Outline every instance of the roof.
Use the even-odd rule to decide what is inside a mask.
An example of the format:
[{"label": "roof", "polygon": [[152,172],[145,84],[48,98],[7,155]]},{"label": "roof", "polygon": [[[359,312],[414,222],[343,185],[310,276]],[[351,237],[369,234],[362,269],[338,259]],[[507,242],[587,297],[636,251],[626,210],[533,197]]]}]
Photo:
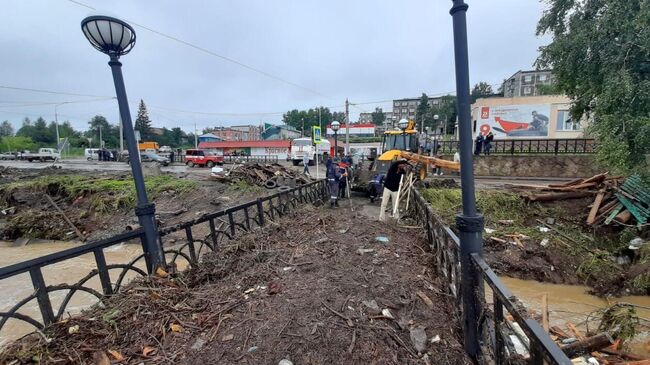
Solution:
[{"label": "roof", "polygon": [[229,148],[261,147],[280,148],[290,148],[290,140],[254,140],[252,141],[230,141],[208,142],[203,142],[199,143],[199,148],[206,149]]},{"label": "roof", "polygon": [[197,137],[200,138],[215,138],[220,139],[222,138],[212,133],[206,133],[208,134],[204,134]]}]

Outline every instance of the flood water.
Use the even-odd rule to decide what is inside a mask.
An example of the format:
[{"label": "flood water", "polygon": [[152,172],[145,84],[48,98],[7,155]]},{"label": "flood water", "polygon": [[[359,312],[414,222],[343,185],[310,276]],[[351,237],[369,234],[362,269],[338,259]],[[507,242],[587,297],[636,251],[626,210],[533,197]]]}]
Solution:
[{"label": "flood water", "polygon": [[[563,328],[568,320],[586,331],[585,320],[590,313],[618,302],[627,302],[644,308],[637,308],[637,314],[642,318],[650,320],[650,296],[628,296],[606,299],[587,294],[588,287],[552,284],[502,277],[503,283],[529,308],[541,314],[541,302],[543,294],[548,294],[550,324]],[[46,267],[43,272],[47,285],[62,283],[75,283],[95,268],[94,255],[88,254]],[[9,244],[0,242],[0,267],[77,246],[79,243],[62,242],[32,243],[23,247],[2,247]],[[0,311],[7,311],[18,301],[30,295],[33,291],[29,274],[23,274],[14,278],[0,281]],[[139,244],[122,244],[104,249],[107,263],[128,263],[143,252]],[[15,320],[9,320],[0,334],[0,346],[8,340],[17,338],[33,330],[30,324]],[[643,332],[632,345],[634,352],[641,355],[650,356],[650,322],[642,320]],[[82,292],[75,295],[65,311],[74,314],[97,301],[94,296]],[[41,319],[37,303],[33,300],[19,312]],[[57,311],[60,302],[65,295],[65,290],[51,294],[53,306]],[[98,278],[94,278],[87,285],[101,292]],[[111,271],[111,280],[115,281],[119,272]],[[492,294],[487,293],[489,302]],[[591,329],[596,325],[592,322]]]},{"label": "flood water", "polygon": [[[584,332],[587,328],[586,319],[591,314],[600,309],[605,308],[618,302],[623,302],[637,305],[636,312],[639,317],[645,319],[641,321],[640,333],[630,346],[634,353],[650,357],[650,296],[626,296],[614,298],[602,298],[588,294],[589,288],[582,286],[551,284],[534,281],[502,277],[501,279],[510,290],[516,296],[533,312],[542,313],[542,298],[543,294],[548,294],[549,322],[551,326],[556,325],[565,330],[565,325],[568,320]],[[598,324],[591,319],[589,329],[593,331]],[[487,299],[491,302],[491,293]]]}]

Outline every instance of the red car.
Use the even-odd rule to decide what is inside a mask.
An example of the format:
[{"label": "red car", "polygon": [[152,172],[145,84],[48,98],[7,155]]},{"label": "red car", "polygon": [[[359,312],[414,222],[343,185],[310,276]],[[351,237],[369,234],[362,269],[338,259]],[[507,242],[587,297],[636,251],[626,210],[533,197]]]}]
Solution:
[{"label": "red car", "polygon": [[223,156],[219,156],[213,153],[204,150],[196,149],[186,149],[185,159],[187,167],[202,166],[206,166],[210,168],[216,165],[223,165],[224,161]]}]

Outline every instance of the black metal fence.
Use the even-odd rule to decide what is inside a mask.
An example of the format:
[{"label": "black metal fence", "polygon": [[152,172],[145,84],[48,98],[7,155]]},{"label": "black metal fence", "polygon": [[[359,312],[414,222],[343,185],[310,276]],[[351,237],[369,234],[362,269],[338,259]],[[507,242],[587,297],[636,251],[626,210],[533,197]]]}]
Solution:
[{"label": "black metal fence", "polygon": [[[588,139],[582,138],[580,139],[500,139],[492,141],[492,147],[490,151],[491,154],[504,154],[508,155],[529,154],[552,154],[556,155],[565,154],[590,154],[596,152],[597,144],[594,139]],[[458,150],[459,142],[455,140],[449,141],[439,141],[439,154],[453,154]]]},{"label": "black metal fence", "polygon": [[[481,274],[485,283],[491,288],[493,295],[492,310],[477,321],[483,325],[479,330],[481,334],[482,362],[487,363],[505,364],[518,356],[508,334],[508,330],[504,316],[504,309],[521,328],[528,338],[528,350],[530,354],[530,364],[542,365],[545,360],[548,364],[571,364],[570,360],[543,330],[537,321],[529,318],[523,306],[519,304],[517,299],[501,281],[484,260],[479,255],[472,255],[471,260]],[[438,273],[447,284],[448,292],[455,301],[458,319],[462,321],[463,316],[462,308],[460,240],[452,230],[443,224],[441,219],[435,214],[431,206],[414,187],[411,192],[409,204],[412,214],[425,229],[426,239],[435,256],[435,267]],[[485,301],[482,292],[477,294],[476,300]]]},{"label": "black metal fence", "polygon": [[[29,273],[34,290],[32,294],[16,302],[10,310],[0,313],[0,334],[2,334],[8,319],[14,319],[25,322],[39,329],[61,319],[74,295],[79,292],[89,293],[101,302],[105,296],[118,292],[124,284],[128,274],[147,275],[146,255],[142,253],[127,263],[107,264],[104,249],[134,240],[143,240],[144,232],[139,229],[106,239],[72,248],[23,262],[0,268],[0,282],[13,279],[22,274]],[[160,229],[160,247],[164,250],[167,268],[172,271],[183,261],[190,266],[196,265],[204,253],[217,250],[224,241],[233,239],[241,234],[266,225],[271,221],[284,215],[299,205],[321,201],[327,196],[325,181],[321,180],[293,188],[281,188],[279,192],[250,202],[201,216],[191,221]],[[87,254],[93,254],[95,268],[73,285],[66,283],[51,285],[47,285],[43,274],[43,268]],[[41,321],[29,314],[21,313],[20,309],[36,300],[41,316]],[[52,293],[63,292],[64,296],[55,312],[52,298]],[[174,233],[181,233],[182,239],[174,238],[175,244],[171,246],[163,244]],[[92,287],[88,282],[98,277],[101,285],[101,293]]]}]

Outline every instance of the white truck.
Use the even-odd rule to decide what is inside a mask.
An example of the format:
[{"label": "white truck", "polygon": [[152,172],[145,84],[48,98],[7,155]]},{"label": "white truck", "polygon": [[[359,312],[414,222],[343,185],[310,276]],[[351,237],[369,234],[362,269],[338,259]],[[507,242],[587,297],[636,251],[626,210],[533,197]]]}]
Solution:
[{"label": "white truck", "polygon": [[40,161],[42,162],[47,161],[56,161],[60,159],[60,154],[58,150],[53,148],[40,148],[38,153],[33,153],[23,154],[22,159],[29,161],[27,162]]},{"label": "white truck", "polygon": [[[293,163],[294,166],[302,165],[305,153],[310,156],[310,160],[309,164],[312,165],[315,163],[315,159],[316,149],[312,143],[312,138],[297,138],[291,141],[291,146],[290,159]],[[317,145],[318,147],[319,163],[323,161],[323,157],[324,153],[331,154],[331,146],[328,140],[324,139]]]}]

